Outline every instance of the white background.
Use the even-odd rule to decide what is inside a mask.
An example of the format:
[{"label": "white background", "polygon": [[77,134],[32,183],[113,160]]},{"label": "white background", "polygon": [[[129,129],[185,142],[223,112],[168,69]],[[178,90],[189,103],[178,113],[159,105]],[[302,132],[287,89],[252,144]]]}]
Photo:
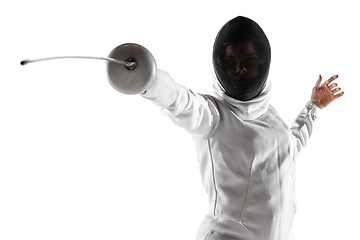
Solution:
[{"label": "white background", "polygon": [[359,42],[358,25],[360,21],[357,1],[302,1],[298,3],[249,1],[115,1],[79,1],[73,0],[51,1],[4,1],[0,8],[1,41],[0,102],[0,240],[108,239],[194,239],[199,224],[207,209],[207,198],[202,188],[195,151],[190,136],[161,115],[157,107],[138,96],[123,95],[114,90],[107,81],[104,62],[91,60],[56,60],[20,66],[20,59],[68,55],[107,56],[114,47],[127,42],[135,42],[148,48],[154,56],[160,69],[166,70],[179,83],[199,93],[211,93],[211,61],[212,45],[218,31],[224,23],[239,14],[254,19],[266,32],[272,47],[272,62],[270,76],[273,84],[271,102],[289,126],[310,97],[312,88],[320,74],[326,79],[337,73],[340,77],[337,81],[346,94],[323,111],[311,140],[297,161],[297,188],[298,210],[294,225],[294,239],[359,239],[359,168],[358,87]]}]

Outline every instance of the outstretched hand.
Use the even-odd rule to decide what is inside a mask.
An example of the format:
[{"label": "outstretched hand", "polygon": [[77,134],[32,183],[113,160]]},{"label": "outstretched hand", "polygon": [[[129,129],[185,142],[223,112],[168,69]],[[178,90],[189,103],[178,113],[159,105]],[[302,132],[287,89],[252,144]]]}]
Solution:
[{"label": "outstretched hand", "polygon": [[321,85],[322,78],[320,74],[319,77],[312,91],[311,100],[312,101],[318,106],[322,109],[329,105],[332,102],[336,99],[344,95],[344,92],[339,93],[340,90],[341,92],[341,88],[335,83],[329,84],[333,81],[338,78],[338,75],[334,75],[334,76],[330,78],[322,84]]}]

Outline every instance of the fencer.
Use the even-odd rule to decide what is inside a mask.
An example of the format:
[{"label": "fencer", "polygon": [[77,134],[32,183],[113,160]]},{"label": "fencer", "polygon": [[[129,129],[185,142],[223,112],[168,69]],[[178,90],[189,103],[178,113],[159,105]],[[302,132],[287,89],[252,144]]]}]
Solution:
[{"label": "fencer", "polygon": [[208,196],[209,209],[199,227],[196,240],[292,240],[292,225],[296,208],[294,199],[295,161],[299,153],[306,145],[311,135],[321,109],[344,94],[334,81],[339,76],[335,75],[321,85],[322,77],[319,77],[312,91],[311,98],[305,105],[289,129],[274,108],[269,104],[271,88],[271,83],[268,78],[271,56],[270,44],[265,34],[259,25],[249,18],[239,16],[226,23],[220,30],[215,40],[213,50],[213,95],[198,94],[176,83],[169,74],[161,70],[157,70],[155,81],[148,89],[140,94],[160,107],[163,114],[170,118],[175,124],[183,128],[192,135],[198,158],[203,186]]}]

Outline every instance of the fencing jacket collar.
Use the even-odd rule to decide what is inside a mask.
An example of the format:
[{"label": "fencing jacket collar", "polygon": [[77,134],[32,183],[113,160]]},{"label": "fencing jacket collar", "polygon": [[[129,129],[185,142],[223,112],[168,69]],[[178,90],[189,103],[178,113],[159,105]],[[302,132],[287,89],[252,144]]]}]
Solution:
[{"label": "fencing jacket collar", "polygon": [[266,80],[265,86],[261,93],[255,98],[248,101],[241,101],[233,98],[226,94],[224,90],[216,76],[215,72],[213,70],[213,88],[214,94],[218,99],[223,101],[238,117],[246,121],[253,120],[259,117],[263,114],[268,110],[270,97],[271,87],[271,83],[269,79]]}]

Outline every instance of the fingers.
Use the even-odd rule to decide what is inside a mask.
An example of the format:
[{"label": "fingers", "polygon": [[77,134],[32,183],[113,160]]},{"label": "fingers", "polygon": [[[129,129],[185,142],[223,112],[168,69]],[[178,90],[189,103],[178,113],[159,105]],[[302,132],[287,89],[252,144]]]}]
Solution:
[{"label": "fingers", "polygon": [[334,96],[334,100],[344,95],[344,92],[339,93],[341,94],[332,95]]},{"label": "fingers", "polygon": [[320,74],[319,77],[315,85],[315,87],[317,90],[320,86],[322,80],[322,76]]},{"label": "fingers", "polygon": [[338,86],[336,83],[333,83],[327,87],[331,88],[329,89],[333,89]]},{"label": "fingers", "polygon": [[[333,100],[334,100],[344,95],[344,92],[343,91],[341,92],[340,93],[341,89],[339,86],[338,88],[336,83],[334,83],[329,86],[328,87],[333,90],[331,90],[333,96]],[[335,89],[332,89],[333,88]]]},{"label": "fingers", "polygon": [[338,75],[334,75],[334,76],[330,78],[326,81],[323,83],[326,88],[327,86],[328,91],[330,90],[334,98],[334,100],[344,95],[344,92],[338,93],[342,90],[341,89],[340,87],[336,87],[339,85],[336,83],[329,84],[333,81],[338,78]]},{"label": "fingers", "polygon": [[340,91],[341,91],[341,88],[339,87],[337,88],[336,88],[330,91],[333,93],[334,94],[335,94]]},{"label": "fingers", "polygon": [[335,75],[333,76],[323,83],[323,84],[327,86],[333,81],[338,78],[338,75]]}]

